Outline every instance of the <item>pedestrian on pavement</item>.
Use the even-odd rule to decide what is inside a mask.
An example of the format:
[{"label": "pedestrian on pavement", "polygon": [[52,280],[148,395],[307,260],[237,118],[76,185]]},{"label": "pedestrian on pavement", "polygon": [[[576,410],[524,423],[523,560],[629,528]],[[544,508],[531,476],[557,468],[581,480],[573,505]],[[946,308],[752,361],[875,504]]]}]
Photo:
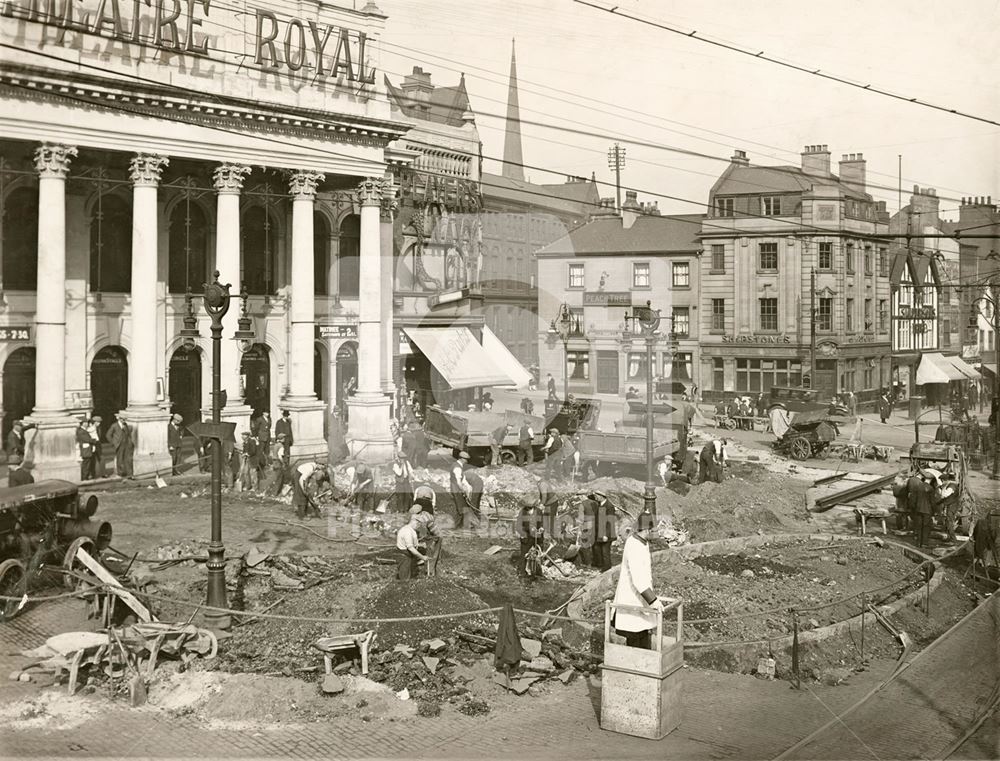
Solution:
[{"label": "pedestrian on pavement", "polygon": [[282,417],[274,424],[274,434],[276,438],[278,434],[285,434],[285,447],[289,457],[290,455],[290,448],[294,442],[292,431],[292,426],[290,417],[290,413],[287,409],[282,411]]},{"label": "pedestrian on pavement", "polygon": [[181,415],[177,414],[173,414],[168,425],[167,438],[168,450],[171,457],[171,461],[172,475],[176,476],[180,474],[179,469],[181,455],[182,435],[182,427],[183,419]]},{"label": "pedestrian on pavement", "polygon": [[506,438],[513,430],[513,426],[509,424],[502,424],[492,431],[490,435],[491,463],[492,467],[500,467],[502,463],[502,450],[503,444]]},{"label": "pedestrian on pavement", "polygon": [[519,466],[526,467],[534,461],[533,445],[534,433],[532,426],[527,420],[522,420],[518,435],[518,442],[517,463]]},{"label": "pedestrian on pavement", "polygon": [[546,383],[548,398],[551,399],[556,399],[556,384],[554,379],[550,372],[548,373]]},{"label": "pedestrian on pavement", "polygon": [[409,461],[404,453],[397,452],[394,456],[392,467],[394,478],[394,512],[405,513],[414,503],[412,481],[413,472]]},{"label": "pedestrian on pavement", "polygon": [[608,571],[612,567],[611,546],[617,535],[617,517],[615,507],[609,500],[606,494],[600,491],[596,491],[588,496],[595,506],[594,517],[595,522],[592,552],[592,566],[602,571]]},{"label": "pedestrian on pavement", "polygon": [[254,435],[259,445],[260,458],[261,468],[270,464],[270,449],[272,433],[271,428],[272,422],[269,412],[264,411],[258,419],[254,428]]},{"label": "pedestrian on pavement", "polygon": [[81,419],[75,433],[75,438],[81,460],[80,481],[92,480],[94,477],[94,464],[93,459],[94,455],[93,442],[88,429],[88,419]]},{"label": "pedestrian on pavement", "polygon": [[429,559],[419,550],[419,537],[418,532],[421,522],[420,515],[423,509],[418,505],[413,505],[409,512],[409,521],[396,532],[396,545],[398,556],[397,572],[396,579],[401,580],[410,580],[416,576],[416,568],[421,563],[426,563]]},{"label": "pedestrian on pavement", "polygon": [[132,479],[134,474],[133,469],[134,448],[133,433],[131,427],[119,411],[115,416],[115,421],[108,430],[108,440],[115,454],[115,472],[121,479]]},{"label": "pedestrian on pavement", "polygon": [[561,470],[562,460],[560,453],[562,442],[558,429],[550,427],[548,436],[542,449],[545,459],[545,474],[547,479],[552,479],[554,472]]},{"label": "pedestrian on pavement", "polygon": [[545,535],[544,528],[543,513],[537,502],[533,504],[523,504],[515,522],[515,532],[519,539],[520,545],[518,557],[518,574],[528,578],[535,578],[542,576],[540,564],[529,563],[528,556],[533,547],[538,546],[542,551]]},{"label": "pedestrian on pavement", "polygon": [[330,481],[329,472],[324,464],[309,461],[298,464],[293,470],[293,498],[292,503],[295,508],[297,517],[305,518],[312,514],[318,517],[322,517],[317,501],[320,487],[324,483],[329,485]]},{"label": "pedestrian on pavement", "polygon": [[470,486],[465,476],[469,460],[469,454],[463,450],[453,450],[453,459],[449,471],[449,490],[453,503],[455,514],[455,528],[461,528],[463,524],[466,513],[472,509],[469,500]]},{"label": "pedestrian on pavement", "polygon": [[926,547],[929,542],[932,517],[932,506],[931,497],[933,490],[932,486],[926,481],[919,471],[911,476],[907,482],[907,494],[910,517],[915,523],[914,529],[918,547]]},{"label": "pedestrian on pavement", "polygon": [[10,461],[8,476],[8,487],[15,487],[34,483],[34,479],[30,472],[31,467],[31,463],[23,460],[18,455],[13,455]]},{"label": "pedestrian on pavement", "polygon": [[91,439],[94,453],[93,458],[93,478],[103,478],[105,474],[102,457],[101,438],[101,432],[100,430],[103,420],[101,416],[93,416],[86,427]]},{"label": "pedestrian on pavement", "polygon": [[881,422],[885,425],[891,415],[893,406],[887,390],[883,389],[879,397],[877,405]]},{"label": "pedestrian on pavement", "polygon": [[7,437],[6,444],[6,449],[8,456],[16,455],[20,460],[24,460],[26,446],[25,437],[25,432],[35,427],[34,424],[27,425],[21,420],[15,420],[12,425],[12,428]]},{"label": "pedestrian on pavement", "polygon": [[[653,517],[650,513],[644,512],[639,515],[634,530],[625,541],[620,573],[614,598],[614,605],[638,607],[648,606],[652,611],[662,612],[663,604],[653,590],[653,582],[651,572],[651,556],[648,542],[654,525]],[[616,609],[612,624],[616,631],[625,637],[627,646],[647,649],[651,648],[651,630],[656,628],[655,616]]]}]

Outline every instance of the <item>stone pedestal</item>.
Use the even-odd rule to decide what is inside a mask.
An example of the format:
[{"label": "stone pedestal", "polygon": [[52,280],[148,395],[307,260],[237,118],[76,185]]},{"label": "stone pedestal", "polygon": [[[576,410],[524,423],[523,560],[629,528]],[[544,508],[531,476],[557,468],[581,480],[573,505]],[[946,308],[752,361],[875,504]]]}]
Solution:
[{"label": "stone pedestal", "polygon": [[76,418],[67,415],[48,418],[29,417],[25,419],[27,423],[35,423],[37,427],[26,432],[25,460],[33,464],[31,472],[36,482],[46,479],[60,479],[75,482],[80,480],[80,459],[75,437],[78,422]]},{"label": "stone pedestal", "polygon": [[138,478],[156,475],[169,475],[171,471],[171,460],[168,444],[167,430],[171,414],[158,408],[151,409],[126,409],[122,415],[133,429],[135,444],[133,459],[133,474]]},{"label": "stone pedestal", "polygon": [[353,457],[369,464],[383,464],[392,461],[394,445],[389,429],[390,411],[390,400],[383,396],[365,396],[358,394],[348,400],[349,421],[347,443]]},{"label": "stone pedestal", "polygon": [[[251,406],[241,404],[223,407],[220,414],[220,418],[222,422],[236,423],[235,438],[238,443],[239,442],[243,431],[250,431],[250,419],[252,412]],[[202,408],[202,419],[206,421],[212,421],[212,407]]]},{"label": "stone pedestal", "polygon": [[324,418],[326,414],[326,404],[317,400],[307,401],[287,399],[281,403],[281,409],[287,409],[290,413],[293,441],[290,451],[292,461],[314,459],[326,462],[328,445],[324,435]]}]

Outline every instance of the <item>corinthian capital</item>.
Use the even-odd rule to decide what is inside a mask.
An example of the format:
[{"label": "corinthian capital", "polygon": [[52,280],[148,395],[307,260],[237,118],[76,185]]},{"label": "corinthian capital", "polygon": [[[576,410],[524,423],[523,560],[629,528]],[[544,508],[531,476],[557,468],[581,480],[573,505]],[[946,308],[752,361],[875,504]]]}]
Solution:
[{"label": "corinthian capital", "polygon": [[144,154],[138,154],[130,161],[130,178],[135,186],[157,186],[160,181],[162,171],[169,163],[169,159],[164,156]]},{"label": "corinthian capital", "polygon": [[315,198],[318,184],[325,179],[325,175],[321,173],[307,170],[298,170],[288,173],[289,185],[290,193],[294,200],[312,200]]},{"label": "corinthian capital", "polygon": [[245,177],[251,172],[251,168],[243,165],[225,163],[216,167],[213,173],[214,186],[219,194],[239,194],[242,188]]},{"label": "corinthian capital", "polygon": [[373,206],[380,207],[382,203],[383,193],[383,179],[376,177],[367,177],[358,186],[357,191],[358,199],[361,206]]},{"label": "corinthian capital", "polygon": [[60,178],[65,178],[68,172],[71,159],[77,156],[78,151],[76,147],[58,144],[42,143],[34,152],[35,168],[41,177]]}]

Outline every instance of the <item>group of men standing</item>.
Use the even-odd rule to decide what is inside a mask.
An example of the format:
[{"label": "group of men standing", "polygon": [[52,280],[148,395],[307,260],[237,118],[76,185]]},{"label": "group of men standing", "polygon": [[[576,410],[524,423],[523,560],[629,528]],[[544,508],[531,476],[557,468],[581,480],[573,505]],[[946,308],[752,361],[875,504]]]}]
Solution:
[{"label": "group of men standing", "polygon": [[[80,420],[75,435],[80,461],[81,482],[105,477],[103,444],[101,432],[103,421],[102,416],[96,415],[92,417]],[[125,479],[134,478],[133,463],[135,445],[134,430],[119,411],[115,416],[115,420],[108,429],[105,437],[115,456],[115,475]]]}]

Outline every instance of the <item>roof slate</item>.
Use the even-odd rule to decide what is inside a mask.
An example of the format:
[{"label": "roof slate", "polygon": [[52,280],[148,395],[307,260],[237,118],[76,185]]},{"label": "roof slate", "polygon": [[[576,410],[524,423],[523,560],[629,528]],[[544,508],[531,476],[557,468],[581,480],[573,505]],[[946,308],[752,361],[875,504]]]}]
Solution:
[{"label": "roof slate", "polygon": [[799,193],[809,191],[814,184],[833,184],[845,195],[857,199],[872,200],[870,196],[840,181],[838,177],[832,174],[824,177],[809,174],[794,166],[745,166],[731,165],[728,175],[723,177],[715,191],[715,195],[736,195],[778,193]]},{"label": "roof slate", "polygon": [[622,217],[599,217],[583,225],[538,251],[539,256],[552,256],[586,254],[684,253],[700,250],[698,235],[704,215],[639,216],[630,228],[624,229]]}]

